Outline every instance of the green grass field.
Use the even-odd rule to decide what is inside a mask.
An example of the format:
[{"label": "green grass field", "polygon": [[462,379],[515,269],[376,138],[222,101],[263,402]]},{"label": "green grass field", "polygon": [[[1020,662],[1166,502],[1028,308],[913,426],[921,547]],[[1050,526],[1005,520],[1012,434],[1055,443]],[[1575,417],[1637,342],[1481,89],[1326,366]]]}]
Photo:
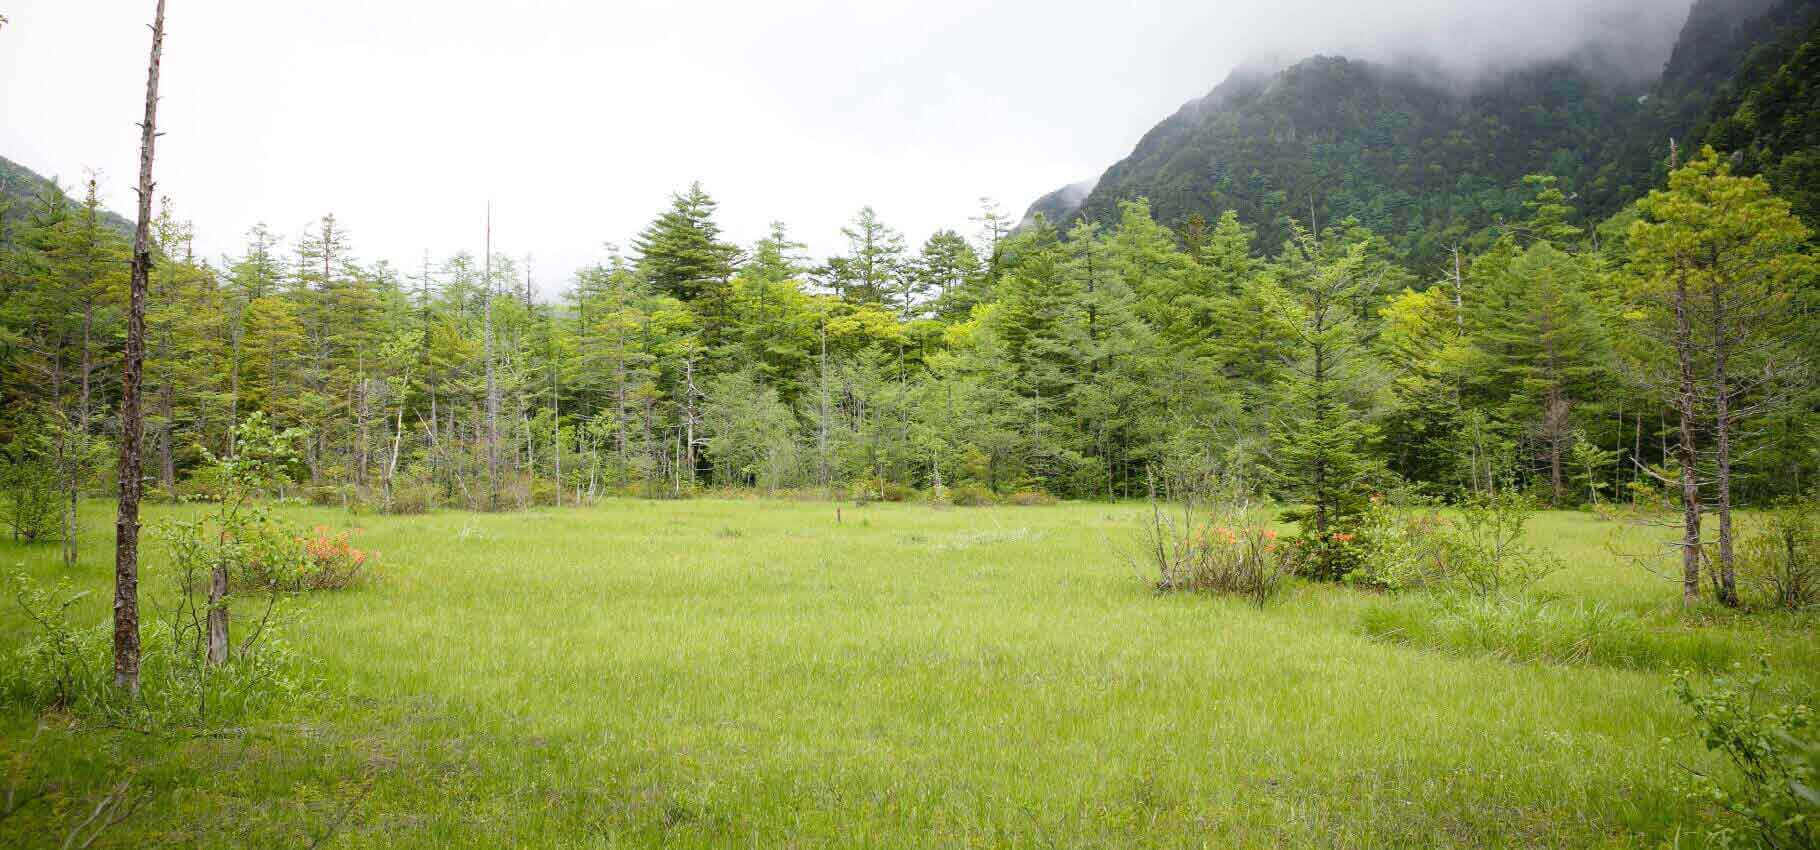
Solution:
[{"label": "green grass field", "polygon": [[[361,528],[382,573],[361,589],[299,599],[287,639],[315,662],[321,695],[194,738],[87,729],[13,705],[0,714],[0,765],[18,787],[55,782],[56,792],[0,822],[0,846],[55,846],[123,767],[154,797],[94,846],[307,847],[345,817],[326,847],[1123,847],[1698,846],[1683,834],[1692,816],[1669,790],[1679,767],[1705,758],[1684,734],[1685,713],[1665,692],[1668,666],[1523,663],[1372,638],[1360,621],[1382,598],[1342,588],[1299,585],[1264,609],[1221,598],[1156,595],[1119,555],[1139,508],[1090,504],[945,510],[897,503],[839,507],[819,502],[702,501],[624,501],[522,514],[351,518],[339,511],[287,509],[301,522]],[[1808,687],[1820,666],[1811,631],[1785,620],[1686,617],[1675,612],[1676,587],[1605,553],[1614,524],[1566,513],[1541,516],[1533,532],[1570,563],[1545,589],[1634,613],[1658,632],[1698,632],[1745,655],[1761,650]],[[86,518],[83,619],[105,619],[111,570],[111,506],[95,502]],[[55,547],[0,543],[0,566],[21,563],[40,580],[62,574]],[[28,626],[8,599],[0,613],[0,649],[10,658]],[[143,585],[154,608],[172,595],[153,555]],[[155,508],[152,523],[182,509]]]}]

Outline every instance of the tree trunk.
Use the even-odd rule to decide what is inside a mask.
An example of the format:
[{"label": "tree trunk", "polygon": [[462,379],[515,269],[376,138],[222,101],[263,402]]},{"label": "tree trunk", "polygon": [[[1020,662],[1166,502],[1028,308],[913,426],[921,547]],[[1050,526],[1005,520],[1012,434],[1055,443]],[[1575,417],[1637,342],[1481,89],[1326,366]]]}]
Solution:
[{"label": "tree trunk", "polygon": [[162,420],[159,431],[160,471],[160,483],[167,493],[166,499],[174,492],[175,479],[174,460],[174,415],[173,388],[167,379],[160,390],[160,415]]},{"label": "tree trunk", "polygon": [[1695,419],[1695,382],[1692,356],[1692,339],[1687,300],[1685,272],[1677,276],[1674,302],[1677,326],[1675,344],[1680,376],[1676,406],[1679,417],[1679,440],[1675,453],[1680,468],[1680,483],[1683,506],[1683,536],[1681,541],[1684,603],[1691,605],[1698,600],[1701,551],[1701,522],[1698,485],[1696,476]]},{"label": "tree trunk", "polygon": [[140,647],[137,587],[139,515],[142,467],[141,462],[142,417],[140,402],[144,354],[146,296],[151,265],[149,238],[153,190],[153,169],[158,86],[163,34],[165,0],[156,0],[142,133],[138,193],[138,209],[129,290],[129,303],[122,384],[118,508],[116,526],[116,561],[113,635],[115,685],[137,695],[139,685]]},{"label": "tree trunk", "polygon": [[228,659],[229,625],[229,615],[226,603],[228,578],[227,565],[218,561],[211,571],[211,580],[208,597],[208,606],[206,619],[207,633],[207,661],[212,667],[224,664]]},{"label": "tree trunk", "polygon": [[499,400],[494,364],[493,283],[491,268],[491,208],[489,203],[487,209],[486,244],[483,323],[484,327],[484,342],[486,415],[487,511],[496,510],[498,506],[498,429],[497,424]]},{"label": "tree trunk", "polygon": [[1723,605],[1738,607],[1734,567],[1733,532],[1731,509],[1731,431],[1732,427],[1730,401],[1731,390],[1728,373],[1730,340],[1726,335],[1725,304],[1720,285],[1713,287],[1713,317],[1715,433],[1717,470],[1716,505],[1718,516],[1719,582],[1719,600]]}]

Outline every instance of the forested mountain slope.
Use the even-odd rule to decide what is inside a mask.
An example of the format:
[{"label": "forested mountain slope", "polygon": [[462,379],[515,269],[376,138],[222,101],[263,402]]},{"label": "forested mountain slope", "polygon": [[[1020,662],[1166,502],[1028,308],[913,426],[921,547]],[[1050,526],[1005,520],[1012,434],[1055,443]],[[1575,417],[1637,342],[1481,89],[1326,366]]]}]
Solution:
[{"label": "forested mountain slope", "polygon": [[[0,220],[9,225],[16,224],[40,206],[41,201],[52,194],[65,200],[71,200],[66,187],[58,186],[50,179],[4,157],[0,157]],[[106,227],[124,235],[132,232],[132,224],[119,215],[103,210],[99,217]]]},{"label": "forested mountain slope", "polygon": [[[1401,258],[1418,268],[1431,265],[1454,244],[1472,244],[1488,225],[1521,215],[1523,174],[1553,173],[1584,215],[1601,218],[1639,196],[1662,178],[1668,140],[1694,138],[1716,102],[1744,104],[1760,85],[1776,87],[1758,99],[1783,104],[1806,97],[1808,75],[1790,62],[1814,62],[1789,33],[1804,33],[1820,4],[1812,0],[1702,0],[1695,5],[1659,80],[1625,80],[1580,59],[1532,65],[1466,85],[1414,68],[1317,55],[1276,73],[1238,70],[1206,96],[1190,103],[1146,134],[1129,157],[1111,166],[1076,207],[1069,208],[1052,195],[1030,209],[1063,223],[1077,216],[1111,222],[1122,199],[1147,197],[1160,220],[1181,226],[1197,215],[1210,222],[1229,209],[1257,225],[1263,245],[1281,244],[1290,218],[1326,221],[1352,216],[1386,238]],[[1814,137],[1811,129],[1747,114],[1713,129],[1714,141],[1746,124],[1751,138],[1788,173],[1813,171],[1801,156],[1782,166],[1782,159]]]},{"label": "forested mountain slope", "polygon": [[1820,2],[1786,3],[1764,18],[1755,31],[1759,36],[1746,51],[1742,66],[1714,92],[1705,116],[1690,137],[1735,154],[1741,173],[1762,173],[1810,227],[1820,224],[1820,14],[1815,14]]}]

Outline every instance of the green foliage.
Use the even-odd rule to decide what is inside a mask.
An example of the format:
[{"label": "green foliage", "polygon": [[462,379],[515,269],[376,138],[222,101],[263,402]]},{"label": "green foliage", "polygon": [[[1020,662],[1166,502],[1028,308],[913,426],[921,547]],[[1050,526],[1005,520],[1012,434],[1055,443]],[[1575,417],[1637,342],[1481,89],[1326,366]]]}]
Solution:
[{"label": "green foliage", "polygon": [[952,505],[965,507],[974,507],[994,505],[999,501],[995,493],[986,487],[976,484],[961,484],[947,489],[946,495]]},{"label": "green foliage", "polygon": [[1631,87],[1615,85],[1565,63],[1508,72],[1495,87],[1471,94],[1405,70],[1335,57],[1314,57],[1271,75],[1243,69],[1148,133],[1129,157],[1110,168],[1078,210],[1089,220],[1111,221],[1122,198],[1148,197],[1162,221],[1177,222],[1197,213],[1211,220],[1229,209],[1255,225],[1264,244],[1274,245],[1292,237],[1291,218],[1324,222],[1353,218],[1391,239],[1394,254],[1417,269],[1437,266],[1450,246],[1483,239],[1500,222],[1522,219],[1526,195],[1516,188],[1524,175],[1553,171],[1567,191],[1581,195],[1595,214],[1610,214],[1649,184],[1652,155],[1637,156],[1626,128],[1638,125],[1646,112]]},{"label": "green foliage", "polygon": [[1806,848],[1820,845],[1820,738],[1816,737],[1812,710],[1803,700],[1765,706],[1771,696],[1769,664],[1762,662],[1753,670],[1736,664],[1730,674],[1714,677],[1705,691],[1696,689],[1690,672],[1676,672],[1670,691],[1693,715],[1694,733],[1708,751],[1721,755],[1731,770],[1724,776],[1690,767],[1683,790],[1690,801],[1720,813],[1707,836],[1718,847]]},{"label": "green foliage", "polygon": [[319,527],[313,536],[305,535],[270,506],[257,500],[259,494],[282,488],[299,459],[297,444],[307,436],[301,429],[274,430],[261,413],[255,413],[235,429],[235,455],[214,459],[215,478],[224,488],[223,496],[210,513],[194,520],[174,520],[156,531],[167,548],[182,592],[188,597],[200,592],[204,582],[217,571],[224,572],[231,590],[268,592],[339,589],[355,584],[364,574],[367,554],[351,547],[346,534],[336,537]]},{"label": "green foliage", "polygon": [[1587,438],[1584,432],[1576,432],[1570,453],[1574,481],[1584,490],[1586,504],[1600,503],[1602,493],[1611,488],[1607,476],[1620,455],[1620,451],[1603,449]]},{"label": "green foliage", "polygon": [[141,628],[141,688],[135,696],[112,685],[112,630],[107,622],[84,625],[74,618],[89,592],[75,590],[66,576],[48,590],[21,572],[7,576],[14,597],[33,629],[0,671],[0,700],[29,710],[65,713],[83,721],[155,735],[178,735],[232,723],[277,704],[293,704],[313,694],[306,663],[284,637],[285,623],[268,611],[258,633],[246,640],[228,664],[214,666],[203,664],[199,623],[185,626],[182,609],[147,617]]},{"label": "green foliage", "polygon": [[1534,501],[1525,494],[1509,486],[1487,494],[1473,495],[1461,505],[1458,524],[1450,536],[1451,573],[1471,594],[1482,597],[1521,593],[1536,582],[1563,567],[1560,558],[1547,548],[1537,546],[1526,539],[1525,530],[1537,510]]},{"label": "green foliage", "polygon": [[1738,571],[1742,581],[1755,589],[1761,601],[1767,605],[1796,611],[1820,605],[1820,498],[1812,492],[1805,497],[1773,509],[1756,521],[1756,528],[1745,535],[1741,541]]},{"label": "green foliage", "polygon": [[35,633],[18,651],[4,682],[6,692],[15,698],[51,711],[65,711],[78,700],[78,689],[94,687],[99,679],[88,666],[106,657],[104,646],[96,643],[90,630],[81,629],[70,623],[70,612],[89,592],[74,590],[68,577],[62,577],[53,588],[46,590],[21,572],[8,575],[11,593],[26,618],[36,629]]},{"label": "green foliage", "polygon": [[1736,157],[1741,174],[1762,174],[1810,228],[1820,227],[1820,87],[1820,15],[1814,15],[1812,4],[1797,0],[1778,4],[1769,14],[1751,24],[1753,45],[1730,81],[1717,93],[1700,128],[1688,136]]},{"label": "green foliage", "polygon": [[15,539],[30,543],[55,539],[60,531],[61,499],[57,489],[55,476],[42,457],[22,438],[0,446],[0,522],[8,528]]},{"label": "green foliage", "polygon": [[1276,308],[1293,329],[1287,347],[1293,361],[1275,385],[1281,398],[1274,430],[1274,473],[1290,497],[1308,504],[1285,515],[1301,524],[1306,539],[1304,574],[1317,579],[1338,580],[1347,570],[1330,539],[1364,509],[1373,484],[1382,478],[1382,465],[1368,450],[1377,430],[1364,414],[1356,389],[1369,375],[1360,313],[1376,281],[1371,275],[1369,235],[1349,234],[1345,240],[1298,229],[1276,274],[1282,289]]},{"label": "green foliage", "polygon": [[[1659,139],[1679,138],[1760,36],[1787,25],[1697,13],[1663,83],[1645,100],[1570,63],[1503,74],[1468,92],[1392,68],[1320,57],[1271,76],[1243,72],[1151,134],[1086,197],[1085,217],[1069,215],[1070,193],[1019,227],[985,200],[974,239],[951,227],[914,246],[871,205],[850,220],[840,255],[814,263],[782,222],[745,247],[727,241],[715,200],[698,184],[676,193],[624,251],[577,272],[561,298],[542,300],[529,262],[459,254],[405,270],[354,256],[354,239],[331,214],[288,238],[257,226],[220,269],[197,259],[192,228],[167,204],[152,225],[155,256],[146,387],[148,464],[155,492],[225,500],[234,487],[213,460],[242,458],[234,427],[256,414],[275,432],[308,432],[259,495],[351,510],[586,503],[611,494],[669,498],[707,490],[931,492],[977,483],[996,497],[1027,491],[1111,501],[1143,497],[1146,469],[1180,471],[1226,455],[1305,528],[1296,561],[1324,579],[1358,571],[1358,546],[1334,540],[1396,476],[1435,495],[1489,491],[1506,477],[1560,505],[1631,495],[1645,468],[1664,466],[1661,315],[1649,302],[1676,240],[1762,235],[1729,265],[1791,345],[1752,348],[1744,371],[1820,359],[1820,337],[1797,321],[1816,304],[1793,230],[1776,218],[1770,183],[1735,182],[1708,163],[1677,171],[1676,199],[1625,206],[1660,175]],[[63,422],[51,468],[65,502],[106,476],[106,465],[73,463],[106,443],[119,388],[95,377],[121,355],[124,249],[91,190],[78,199],[43,191],[0,212],[0,441]],[[1787,496],[1818,469],[1811,386],[1778,380],[1734,407],[1789,397],[1737,446],[1741,504]],[[1748,62],[1800,99],[1797,57],[1777,41],[1773,66]],[[1799,103],[1751,94],[1751,116],[1800,114]]]},{"label": "green foliage", "polygon": [[1457,593],[1479,598],[1521,595],[1537,582],[1563,567],[1557,555],[1527,541],[1526,528],[1536,510],[1531,498],[1507,486],[1488,494],[1471,494],[1454,511],[1444,512],[1424,506],[1398,507],[1378,497],[1341,540],[1333,541],[1353,569],[1342,576],[1349,582],[1392,591],[1423,590]]},{"label": "green foliage", "polygon": [[686,191],[673,195],[670,208],[658,217],[633,243],[640,256],[639,269],[658,292],[684,301],[711,300],[723,293],[732,275],[735,248],[721,241],[719,227],[712,217],[717,204],[697,182]]}]

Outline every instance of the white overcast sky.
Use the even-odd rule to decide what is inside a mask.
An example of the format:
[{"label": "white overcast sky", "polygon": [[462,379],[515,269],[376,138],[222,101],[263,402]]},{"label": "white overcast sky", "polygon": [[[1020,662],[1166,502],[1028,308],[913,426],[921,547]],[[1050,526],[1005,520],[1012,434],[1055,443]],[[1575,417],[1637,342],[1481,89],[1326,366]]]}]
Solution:
[{"label": "white overcast sky", "polygon": [[[351,233],[358,254],[414,269],[422,253],[480,252],[485,201],[494,202],[496,251],[533,256],[541,290],[555,292],[608,241],[626,243],[665,203],[669,193],[698,178],[718,200],[728,236],[749,243],[775,218],[820,257],[841,248],[840,226],[867,203],[915,244],[939,226],[968,230],[980,196],[995,196],[1014,217],[1039,194],[1098,174],[1128,151],[1150,126],[1215,85],[1240,60],[1297,58],[1312,51],[1378,57],[1413,51],[1461,69],[1570,50],[1593,32],[1621,31],[1646,43],[1645,62],[1660,64],[1689,0],[1223,0],[1075,3],[1053,0],[701,0],[685,3],[615,0],[169,0],[157,176],[211,257],[238,250],[245,230],[260,220],[290,238],[331,210]],[[98,169],[107,205],[130,216],[152,0],[0,0],[0,154],[71,185]]]}]

